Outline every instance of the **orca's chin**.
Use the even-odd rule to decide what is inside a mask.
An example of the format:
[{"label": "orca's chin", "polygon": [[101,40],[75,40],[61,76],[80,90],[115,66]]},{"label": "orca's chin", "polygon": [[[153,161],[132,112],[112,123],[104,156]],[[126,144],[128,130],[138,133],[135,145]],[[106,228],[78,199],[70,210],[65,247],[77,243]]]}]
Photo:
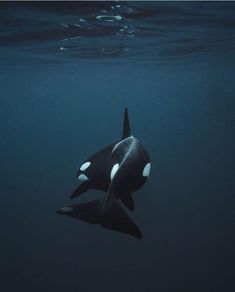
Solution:
[{"label": "orca's chin", "polygon": [[64,208],[60,208],[56,210],[56,213],[59,214],[64,214],[65,215],[71,212],[73,208],[71,207],[62,207]]},{"label": "orca's chin", "polygon": [[120,205],[117,200],[114,200],[112,204],[108,205],[106,209],[102,208],[104,207],[103,201],[96,200],[85,203],[78,204],[61,208],[56,211],[59,214],[66,215],[85,222],[93,224],[99,224],[104,228],[116,231],[130,235],[140,239],[142,238],[142,234],[139,228],[129,217]]}]

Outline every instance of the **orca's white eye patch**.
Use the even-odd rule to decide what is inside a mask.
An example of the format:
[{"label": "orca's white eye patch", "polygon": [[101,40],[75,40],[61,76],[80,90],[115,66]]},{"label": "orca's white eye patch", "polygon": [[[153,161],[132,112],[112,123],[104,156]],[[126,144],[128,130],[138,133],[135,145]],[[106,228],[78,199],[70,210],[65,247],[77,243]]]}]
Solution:
[{"label": "orca's white eye patch", "polygon": [[147,163],[144,168],[142,174],[144,177],[148,177],[150,173],[151,163]]},{"label": "orca's white eye patch", "polygon": [[112,180],[116,173],[119,167],[119,163],[118,163],[114,165],[111,171],[110,177],[111,179]]},{"label": "orca's white eye patch", "polygon": [[86,176],[87,175],[82,174],[78,176],[78,180],[82,181],[86,181],[90,179]]},{"label": "orca's white eye patch", "polygon": [[81,165],[80,169],[81,171],[85,171],[91,164],[91,162],[85,162],[85,163]]}]

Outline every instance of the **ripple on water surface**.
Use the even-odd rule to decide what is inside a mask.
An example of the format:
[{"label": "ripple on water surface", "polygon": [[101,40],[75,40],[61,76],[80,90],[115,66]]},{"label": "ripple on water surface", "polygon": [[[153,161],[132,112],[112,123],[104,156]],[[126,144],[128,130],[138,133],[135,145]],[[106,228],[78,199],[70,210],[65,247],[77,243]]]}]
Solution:
[{"label": "ripple on water surface", "polygon": [[14,50],[14,56],[11,56],[11,60],[20,59],[20,52],[14,49],[19,47],[25,60],[26,51],[28,58],[38,59],[55,59],[62,61],[91,58],[104,59],[116,58],[120,60],[131,59],[156,61],[161,60],[171,60],[183,58],[199,57],[209,53],[211,55],[215,53],[233,52],[235,48],[234,32],[235,24],[234,20],[235,4],[227,2],[226,3],[170,2],[103,2],[65,2],[47,3],[42,2],[28,3],[24,2],[16,3],[0,3],[2,29],[0,33],[1,52],[11,54]]}]

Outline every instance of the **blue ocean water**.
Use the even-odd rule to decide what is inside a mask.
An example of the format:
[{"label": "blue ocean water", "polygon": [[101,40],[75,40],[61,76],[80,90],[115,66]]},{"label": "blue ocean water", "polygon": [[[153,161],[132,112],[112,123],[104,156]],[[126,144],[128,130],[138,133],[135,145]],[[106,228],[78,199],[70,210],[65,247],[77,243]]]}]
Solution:
[{"label": "blue ocean water", "polygon": [[[175,291],[234,291],[235,227],[234,137],[235,123],[235,3],[229,2],[117,2],[0,2],[0,45],[1,61],[0,76],[1,92],[0,99],[1,207],[0,276],[2,292],[29,291],[122,291],[126,292],[139,291],[158,292]],[[136,210],[130,215],[140,227],[143,233],[142,240],[68,218],[56,215],[56,209],[72,203],[69,197],[78,184],[75,174],[84,158],[106,145],[121,138],[123,111],[126,105],[129,109],[130,119],[134,135],[143,143],[150,153],[152,165],[150,178],[146,185],[134,195]],[[101,192],[91,191],[75,201],[84,202],[105,195]]]}]

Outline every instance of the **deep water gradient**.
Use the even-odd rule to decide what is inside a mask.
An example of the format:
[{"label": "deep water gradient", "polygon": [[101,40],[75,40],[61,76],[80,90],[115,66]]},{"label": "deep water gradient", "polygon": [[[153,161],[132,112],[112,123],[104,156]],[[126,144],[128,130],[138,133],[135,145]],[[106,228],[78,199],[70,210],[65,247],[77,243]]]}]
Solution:
[{"label": "deep water gradient", "polygon": [[[0,4],[1,10],[0,126],[1,140],[0,147],[1,163],[0,228],[1,232],[0,251],[0,279],[2,292],[80,291],[125,292],[172,292],[209,292],[234,291],[235,227],[235,193],[234,148],[235,114],[234,3],[172,3],[151,4],[147,3],[119,3],[123,7],[121,24],[109,22],[101,23],[98,17],[102,10],[113,11],[111,2],[101,2],[102,7],[76,3],[59,4],[50,7],[42,4]],[[134,195],[137,210],[130,215],[142,230],[144,237],[140,240],[55,214],[57,208],[73,203],[69,197],[77,185],[75,173],[83,159],[100,148],[120,138],[124,106],[128,106],[133,133],[146,146],[151,156],[152,167],[149,182]],[[80,8],[84,19],[91,19],[91,31],[99,27],[103,33],[97,36],[82,30],[84,41],[80,44],[75,42],[72,50],[61,50],[61,35],[51,41],[50,34],[39,34],[40,28],[58,24],[58,30],[80,19]],[[137,31],[135,35],[123,40],[122,46],[112,46],[117,53],[106,54],[111,45],[110,37],[119,43],[117,32],[127,24]],[[102,192],[92,191],[77,199],[76,203],[104,196]],[[32,28],[34,39],[26,41],[25,36]],[[159,33],[162,54],[158,50],[158,29]],[[29,18],[22,24],[23,10]],[[195,35],[201,45],[195,50]],[[215,42],[206,42],[208,34]]]}]

